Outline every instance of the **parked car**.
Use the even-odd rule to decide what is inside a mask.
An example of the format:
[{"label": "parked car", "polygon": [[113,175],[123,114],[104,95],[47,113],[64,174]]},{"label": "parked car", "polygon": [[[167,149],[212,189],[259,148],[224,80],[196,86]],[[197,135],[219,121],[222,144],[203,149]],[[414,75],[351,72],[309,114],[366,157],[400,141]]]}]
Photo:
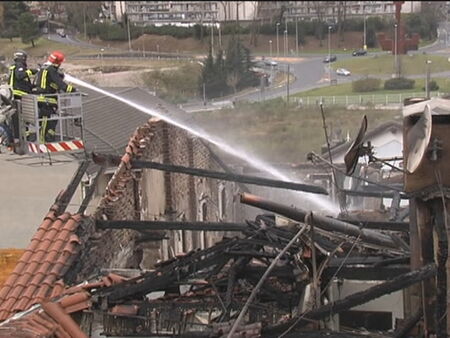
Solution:
[{"label": "parked car", "polygon": [[339,68],[336,70],[336,74],[338,75],[345,76],[350,76],[351,74],[352,73],[348,70],[343,68]]},{"label": "parked car", "polygon": [[367,55],[367,51],[363,49],[358,49],[360,50],[356,50],[352,52],[352,56],[362,56]]},{"label": "parked car", "polygon": [[278,64],[277,62],[269,59],[266,59],[264,62],[266,66],[276,67]]},{"label": "parked car", "polygon": [[330,55],[332,56],[327,56],[323,61],[324,63],[328,63],[336,61],[337,59],[336,55]]}]

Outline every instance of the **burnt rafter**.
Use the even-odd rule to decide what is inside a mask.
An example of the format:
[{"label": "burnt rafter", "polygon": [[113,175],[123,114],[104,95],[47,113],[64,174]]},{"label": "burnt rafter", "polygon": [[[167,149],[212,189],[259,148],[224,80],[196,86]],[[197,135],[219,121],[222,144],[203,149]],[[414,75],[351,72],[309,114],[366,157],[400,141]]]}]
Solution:
[{"label": "burnt rafter", "polygon": [[345,194],[345,195],[352,196],[372,197],[379,198],[394,198],[394,196],[398,196],[402,199],[407,199],[409,198],[407,194],[403,193],[388,191],[375,191],[357,190],[341,189],[341,192]]},{"label": "burnt rafter", "polygon": [[[238,182],[248,184],[263,186],[307,192],[328,195],[327,191],[325,188],[318,186],[292,182],[283,181],[253,176],[230,173],[231,172],[220,172],[209,170],[196,168],[192,168],[181,166],[141,160],[131,160],[131,167],[134,169],[144,169],[144,168],[184,174],[202,177],[207,177],[227,181]],[[100,164],[108,163],[113,164],[119,163],[121,157],[110,155],[96,154],[93,157],[94,162]]]},{"label": "burnt rafter", "polygon": [[96,220],[96,227],[102,229],[132,229],[141,231],[146,230],[179,230],[202,231],[238,231],[243,232],[248,230],[248,225],[240,223],[218,222],[194,222],[172,221],[148,221],[126,220]]},{"label": "burnt rafter", "polygon": [[[392,237],[370,229],[362,229],[355,225],[332,218],[314,214],[311,218],[310,222],[315,226],[324,230],[338,232],[359,238],[365,242],[390,248],[398,248],[398,244]],[[299,222],[304,222],[307,212],[305,211],[266,200],[258,196],[244,193],[245,194],[241,194],[241,203],[249,205],[280,214],[281,215]]]},{"label": "burnt rafter", "polygon": [[371,229],[385,230],[394,231],[409,232],[409,223],[405,222],[389,221],[374,221],[360,220],[356,220],[348,218],[342,217],[344,218],[338,218],[339,220],[356,225],[362,228]]},{"label": "burnt rafter", "polygon": [[295,317],[282,324],[266,327],[262,332],[263,335],[270,335],[288,331],[301,327],[307,324],[312,320],[317,320],[325,318],[331,314],[336,314],[367,302],[393,292],[430,278],[436,274],[436,266],[432,263],[419,269],[400,275],[395,278],[382,283],[363,291],[352,294],[338,301],[332,302],[313,310],[306,312]]}]

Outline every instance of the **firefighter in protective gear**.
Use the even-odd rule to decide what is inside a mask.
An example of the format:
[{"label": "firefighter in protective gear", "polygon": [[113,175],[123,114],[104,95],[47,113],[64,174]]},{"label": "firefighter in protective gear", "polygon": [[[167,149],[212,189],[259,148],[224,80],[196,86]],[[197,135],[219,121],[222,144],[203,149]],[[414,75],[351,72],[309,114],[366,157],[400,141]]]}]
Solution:
[{"label": "firefighter in protective gear", "polygon": [[28,69],[27,62],[27,54],[22,51],[18,51],[14,53],[14,65],[9,67],[9,84],[13,91],[14,97],[15,99],[19,99],[23,96],[28,94],[32,92],[33,86],[31,79],[31,76],[37,73],[37,69]]},{"label": "firefighter in protective gear", "polygon": [[[23,51],[16,51],[13,56],[14,64],[9,67],[9,74],[8,83],[12,90],[15,100],[20,100],[23,96],[31,93],[33,88],[33,84],[31,80],[31,76],[37,73],[37,69],[29,69],[27,65],[27,54]],[[12,115],[11,120],[14,137],[17,138],[19,137],[18,118],[18,114],[16,113]]]},{"label": "firefighter in protective gear", "polygon": [[39,117],[44,119],[40,128],[41,132],[40,139],[41,141],[52,142],[55,138],[57,120],[46,121],[50,118],[52,114],[55,114],[57,109],[57,97],[50,94],[65,92],[68,93],[77,91],[73,86],[63,81],[64,75],[59,69],[60,66],[65,59],[64,54],[58,51],[54,51],[49,55],[47,62],[43,64],[35,78],[36,89],[36,93],[40,95],[38,97]]}]

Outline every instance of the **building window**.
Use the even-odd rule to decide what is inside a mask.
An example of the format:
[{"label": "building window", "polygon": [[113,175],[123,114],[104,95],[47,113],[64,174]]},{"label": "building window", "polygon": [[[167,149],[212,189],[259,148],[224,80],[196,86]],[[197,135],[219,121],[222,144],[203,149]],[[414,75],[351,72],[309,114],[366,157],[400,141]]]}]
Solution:
[{"label": "building window", "polygon": [[206,221],[207,219],[207,205],[206,200],[203,200],[200,207],[200,221]]},{"label": "building window", "polygon": [[226,196],[226,191],[224,183],[219,185],[218,193],[218,197],[219,215],[219,219],[222,220],[226,217],[226,203],[227,205]]},{"label": "building window", "polygon": [[[202,199],[201,204],[200,202],[199,219],[200,221],[205,222],[207,221],[207,199]],[[207,242],[206,235],[205,231],[200,231],[199,234],[199,241],[200,247],[201,249],[205,249],[207,246]]]}]

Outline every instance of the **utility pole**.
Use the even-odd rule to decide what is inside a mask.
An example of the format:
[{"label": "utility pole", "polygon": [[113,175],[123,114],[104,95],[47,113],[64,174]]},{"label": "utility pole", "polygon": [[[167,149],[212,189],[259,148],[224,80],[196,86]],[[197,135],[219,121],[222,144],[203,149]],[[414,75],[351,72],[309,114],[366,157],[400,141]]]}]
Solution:
[{"label": "utility pole", "polygon": [[280,24],[278,21],[276,24],[276,35],[277,51],[277,57],[281,56],[279,54],[279,28]]},{"label": "utility pole", "polygon": [[429,99],[430,99],[430,65],[432,62],[431,60],[427,60],[426,63],[426,82],[425,80],[426,98]]},{"label": "utility pole", "polygon": [[285,18],[285,55],[286,57],[289,53],[288,40],[288,28],[287,21]]},{"label": "utility pole", "polygon": [[394,60],[395,76],[398,77],[398,65],[397,58],[398,60],[397,51],[397,29],[398,25],[396,22],[394,25],[395,32],[394,30]]},{"label": "utility pole", "polygon": [[204,81],[203,84],[203,105],[206,106],[206,87]]},{"label": "utility pole", "polygon": [[222,44],[221,29],[221,24],[219,21],[218,30],[219,45],[219,49],[222,49]]},{"label": "utility pole", "polygon": [[290,83],[289,85],[290,79],[290,66],[288,63],[287,68],[287,97],[286,95],[287,102],[287,106],[289,106],[289,87]]},{"label": "utility pole", "polygon": [[214,57],[214,21],[211,26],[211,52]]},{"label": "utility pole", "polygon": [[299,41],[298,32],[298,17],[296,17],[296,53],[297,57],[299,55],[299,51],[298,49],[299,45],[297,44],[299,44],[298,39]]},{"label": "utility pole", "polygon": [[86,41],[87,37],[86,18],[86,4],[84,1],[83,6],[83,17],[84,33],[84,38]]},{"label": "utility pole", "polygon": [[131,38],[130,29],[129,20],[130,22],[129,18],[128,13],[126,13],[127,27],[128,41],[129,51],[133,50],[131,48]]},{"label": "utility pole", "polygon": [[329,26],[328,27],[328,69],[330,85],[331,85],[331,28],[333,27]]}]

